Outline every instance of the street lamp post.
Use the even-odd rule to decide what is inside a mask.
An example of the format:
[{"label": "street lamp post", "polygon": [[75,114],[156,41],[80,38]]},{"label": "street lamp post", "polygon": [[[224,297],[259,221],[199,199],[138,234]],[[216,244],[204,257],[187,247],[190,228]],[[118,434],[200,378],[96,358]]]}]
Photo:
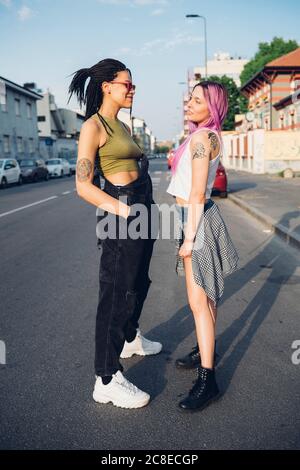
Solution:
[{"label": "street lamp post", "polygon": [[207,30],[206,17],[196,14],[189,14],[185,16],[187,17],[185,18],[199,18],[203,19],[204,23],[204,28],[205,46],[205,76],[206,80],[208,76],[207,69]]},{"label": "street lamp post", "polygon": [[[183,108],[182,112],[183,124],[183,131],[184,133],[185,119],[185,93],[183,92],[182,98]],[[188,80],[187,82],[181,81],[183,82],[178,82],[179,85],[187,85],[187,94],[189,91],[189,84]],[[176,108],[179,109],[181,108]]]}]

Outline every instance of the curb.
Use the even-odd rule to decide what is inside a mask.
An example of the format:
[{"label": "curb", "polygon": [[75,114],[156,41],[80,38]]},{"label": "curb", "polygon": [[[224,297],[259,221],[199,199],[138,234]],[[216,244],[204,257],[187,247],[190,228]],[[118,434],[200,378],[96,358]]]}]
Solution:
[{"label": "curb", "polygon": [[252,216],[262,223],[268,228],[270,229],[277,235],[285,242],[289,245],[295,248],[300,249],[300,236],[295,233],[291,233],[291,231],[279,223],[269,216],[263,213],[257,209],[251,206],[240,198],[232,194],[228,193],[228,198],[233,202]]}]

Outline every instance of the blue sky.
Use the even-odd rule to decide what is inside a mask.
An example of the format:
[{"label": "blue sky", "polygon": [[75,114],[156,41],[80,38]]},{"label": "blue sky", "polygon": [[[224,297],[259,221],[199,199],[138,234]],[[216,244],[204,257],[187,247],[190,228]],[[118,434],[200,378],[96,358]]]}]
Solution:
[{"label": "blue sky", "polygon": [[[33,81],[44,90],[48,88],[55,94],[57,105],[67,107],[67,91],[71,78],[67,76],[82,67],[89,67],[105,57],[113,57],[125,62],[132,71],[137,88],[133,114],[144,118],[158,139],[173,138],[180,129],[181,121],[181,103],[184,86],[178,83],[186,80],[188,67],[204,64],[204,45],[203,24],[201,20],[186,20],[184,14],[193,13],[207,16],[208,58],[220,50],[234,55],[250,58],[255,54],[259,41],[271,41],[275,35],[300,42],[300,2],[296,0],[250,0],[216,0],[212,1],[188,0],[0,0],[0,75],[21,84],[27,81]],[[75,99],[70,102],[69,107],[78,107]]]}]

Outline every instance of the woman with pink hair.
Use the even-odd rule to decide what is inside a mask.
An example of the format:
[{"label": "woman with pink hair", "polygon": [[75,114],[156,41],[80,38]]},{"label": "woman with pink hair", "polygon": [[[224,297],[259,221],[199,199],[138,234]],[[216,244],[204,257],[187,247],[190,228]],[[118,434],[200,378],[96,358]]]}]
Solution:
[{"label": "woman with pink hair", "polygon": [[215,377],[215,332],[217,313],[217,306],[224,289],[224,275],[231,273],[238,268],[238,256],[218,207],[210,198],[216,173],[223,149],[221,133],[222,124],[226,116],[228,108],[228,95],[224,86],[214,81],[202,81],[194,87],[187,106],[187,114],[191,133],[176,152],[172,166],[172,178],[167,192],[176,198],[177,226],[176,244],[177,248],[176,267],[177,275],[185,275],[188,301],[194,317],[197,340],[197,346],[186,356],[176,361],[176,367],[187,369],[197,368],[197,380],[187,396],[178,404],[181,409],[187,411],[201,410],[211,402],[219,398],[220,394]]}]

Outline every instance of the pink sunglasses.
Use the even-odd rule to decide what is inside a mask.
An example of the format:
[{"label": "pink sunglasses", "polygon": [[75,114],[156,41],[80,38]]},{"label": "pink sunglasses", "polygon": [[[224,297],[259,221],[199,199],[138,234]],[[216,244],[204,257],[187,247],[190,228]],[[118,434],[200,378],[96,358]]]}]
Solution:
[{"label": "pink sunglasses", "polygon": [[128,93],[132,90],[135,91],[136,89],[136,85],[132,84],[132,82],[125,82],[113,81],[109,83],[115,84],[113,83],[117,84],[121,84],[125,85],[127,89],[127,93]]}]

